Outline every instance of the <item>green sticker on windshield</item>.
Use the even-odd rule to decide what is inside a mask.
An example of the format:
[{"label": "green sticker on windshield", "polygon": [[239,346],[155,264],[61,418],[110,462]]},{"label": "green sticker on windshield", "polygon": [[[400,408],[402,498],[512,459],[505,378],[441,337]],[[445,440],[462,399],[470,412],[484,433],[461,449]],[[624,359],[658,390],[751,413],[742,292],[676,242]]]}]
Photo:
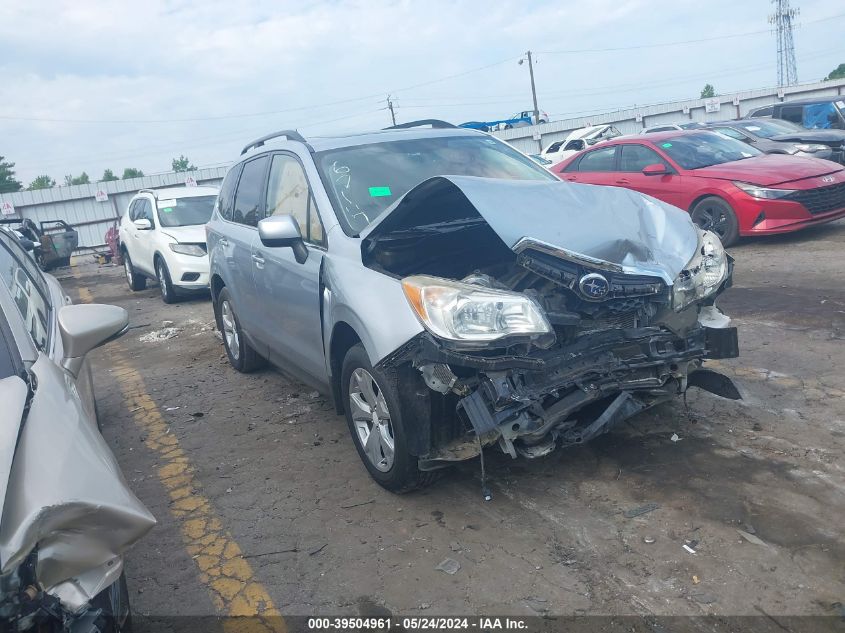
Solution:
[{"label": "green sticker on windshield", "polygon": [[672,143],[666,142],[668,143],[665,143],[661,144],[661,147],[666,148],[668,148],[667,149],[672,147]]},{"label": "green sticker on windshield", "polygon": [[384,197],[393,195],[392,194],[389,186],[382,186],[378,187],[369,187],[369,195],[372,197]]},{"label": "green sticker on windshield", "polygon": [[165,213],[170,213],[174,211],[174,208],[172,207],[161,208],[160,210]]}]

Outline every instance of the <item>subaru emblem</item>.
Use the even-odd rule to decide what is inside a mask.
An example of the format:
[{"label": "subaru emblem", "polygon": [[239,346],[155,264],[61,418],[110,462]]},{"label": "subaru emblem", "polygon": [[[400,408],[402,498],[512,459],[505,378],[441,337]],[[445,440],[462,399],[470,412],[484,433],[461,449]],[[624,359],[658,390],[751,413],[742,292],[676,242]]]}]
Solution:
[{"label": "subaru emblem", "polygon": [[596,300],[604,298],[609,293],[609,282],[602,274],[595,273],[583,275],[579,281],[579,288],[581,292],[587,299]]},{"label": "subaru emblem", "polygon": [[821,178],[822,182],[829,183],[831,183],[835,181],[835,177],[831,175],[827,175],[829,176],[824,176]]}]

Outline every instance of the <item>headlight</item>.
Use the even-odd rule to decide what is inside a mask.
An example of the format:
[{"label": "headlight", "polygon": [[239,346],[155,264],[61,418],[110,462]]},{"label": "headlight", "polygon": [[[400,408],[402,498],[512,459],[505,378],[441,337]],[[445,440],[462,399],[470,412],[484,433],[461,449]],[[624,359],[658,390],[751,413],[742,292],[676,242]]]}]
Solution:
[{"label": "headlight", "polygon": [[680,311],[691,303],[704,298],[715,292],[728,275],[728,259],[720,240],[716,235],[708,231],[703,231],[700,237],[698,250],[685,268],[674,281],[673,288],[673,306],[676,311]]},{"label": "headlight", "polygon": [[796,190],[776,189],[762,187],[748,183],[734,181],[733,184],[753,198],[762,199],[775,199],[782,198],[791,194]]},{"label": "headlight", "polygon": [[823,151],[828,149],[828,146],[819,144],[797,144],[793,147],[798,151],[809,153],[813,153]]},{"label": "headlight", "polygon": [[176,243],[172,243],[168,245],[172,251],[178,253],[191,256],[201,257],[206,255],[206,251],[200,246],[196,244]]},{"label": "headlight", "polygon": [[422,323],[431,333],[440,338],[452,341],[483,344],[511,336],[522,336],[541,346],[550,345],[554,340],[553,331],[540,306],[533,300],[525,295],[429,276],[420,275],[407,277],[402,280],[402,286],[406,297]]}]

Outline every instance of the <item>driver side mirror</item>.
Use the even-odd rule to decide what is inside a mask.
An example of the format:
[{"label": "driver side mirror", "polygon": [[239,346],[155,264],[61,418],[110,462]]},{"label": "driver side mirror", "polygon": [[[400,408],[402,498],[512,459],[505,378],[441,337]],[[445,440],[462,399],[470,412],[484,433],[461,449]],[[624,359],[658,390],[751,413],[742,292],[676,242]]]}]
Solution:
[{"label": "driver side mirror", "polygon": [[140,218],[133,221],[134,226],[139,230],[152,230],[152,225],[149,219],[144,218]]},{"label": "driver side mirror", "polygon": [[642,173],[647,176],[665,175],[671,173],[665,165],[661,163],[654,164],[648,165],[642,169]]},{"label": "driver side mirror", "polygon": [[126,310],[117,306],[101,304],[64,305],[58,312],[57,318],[63,347],[64,356],[61,365],[76,378],[82,365],[85,355],[95,348],[119,337],[128,330],[129,317]]},{"label": "driver side mirror", "polygon": [[308,251],[303,240],[300,228],[296,219],[292,215],[284,214],[261,219],[258,224],[259,237],[263,245],[270,248],[291,247],[296,261],[301,264],[308,259]]}]

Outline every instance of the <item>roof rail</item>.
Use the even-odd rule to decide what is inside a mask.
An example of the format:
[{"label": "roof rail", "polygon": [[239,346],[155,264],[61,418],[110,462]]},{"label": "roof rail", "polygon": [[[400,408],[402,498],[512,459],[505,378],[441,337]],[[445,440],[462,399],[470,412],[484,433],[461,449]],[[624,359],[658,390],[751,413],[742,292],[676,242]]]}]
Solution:
[{"label": "roof rail", "polygon": [[313,150],[302,135],[297,130],[283,130],[262,137],[245,146],[241,152],[241,156],[251,149],[263,146],[265,142],[276,138],[283,137],[289,140],[301,142],[301,143],[305,144],[308,149],[313,152]]},{"label": "roof rail", "polygon": [[398,129],[403,129],[426,126],[430,124],[433,129],[440,129],[457,128],[458,126],[442,120],[436,119],[424,119],[422,120],[418,120],[395,125],[385,128],[385,130]]},{"label": "roof rail", "polygon": [[150,188],[143,188],[138,190],[138,193],[145,193],[150,194],[155,198],[157,199],[159,193],[155,190]]}]

